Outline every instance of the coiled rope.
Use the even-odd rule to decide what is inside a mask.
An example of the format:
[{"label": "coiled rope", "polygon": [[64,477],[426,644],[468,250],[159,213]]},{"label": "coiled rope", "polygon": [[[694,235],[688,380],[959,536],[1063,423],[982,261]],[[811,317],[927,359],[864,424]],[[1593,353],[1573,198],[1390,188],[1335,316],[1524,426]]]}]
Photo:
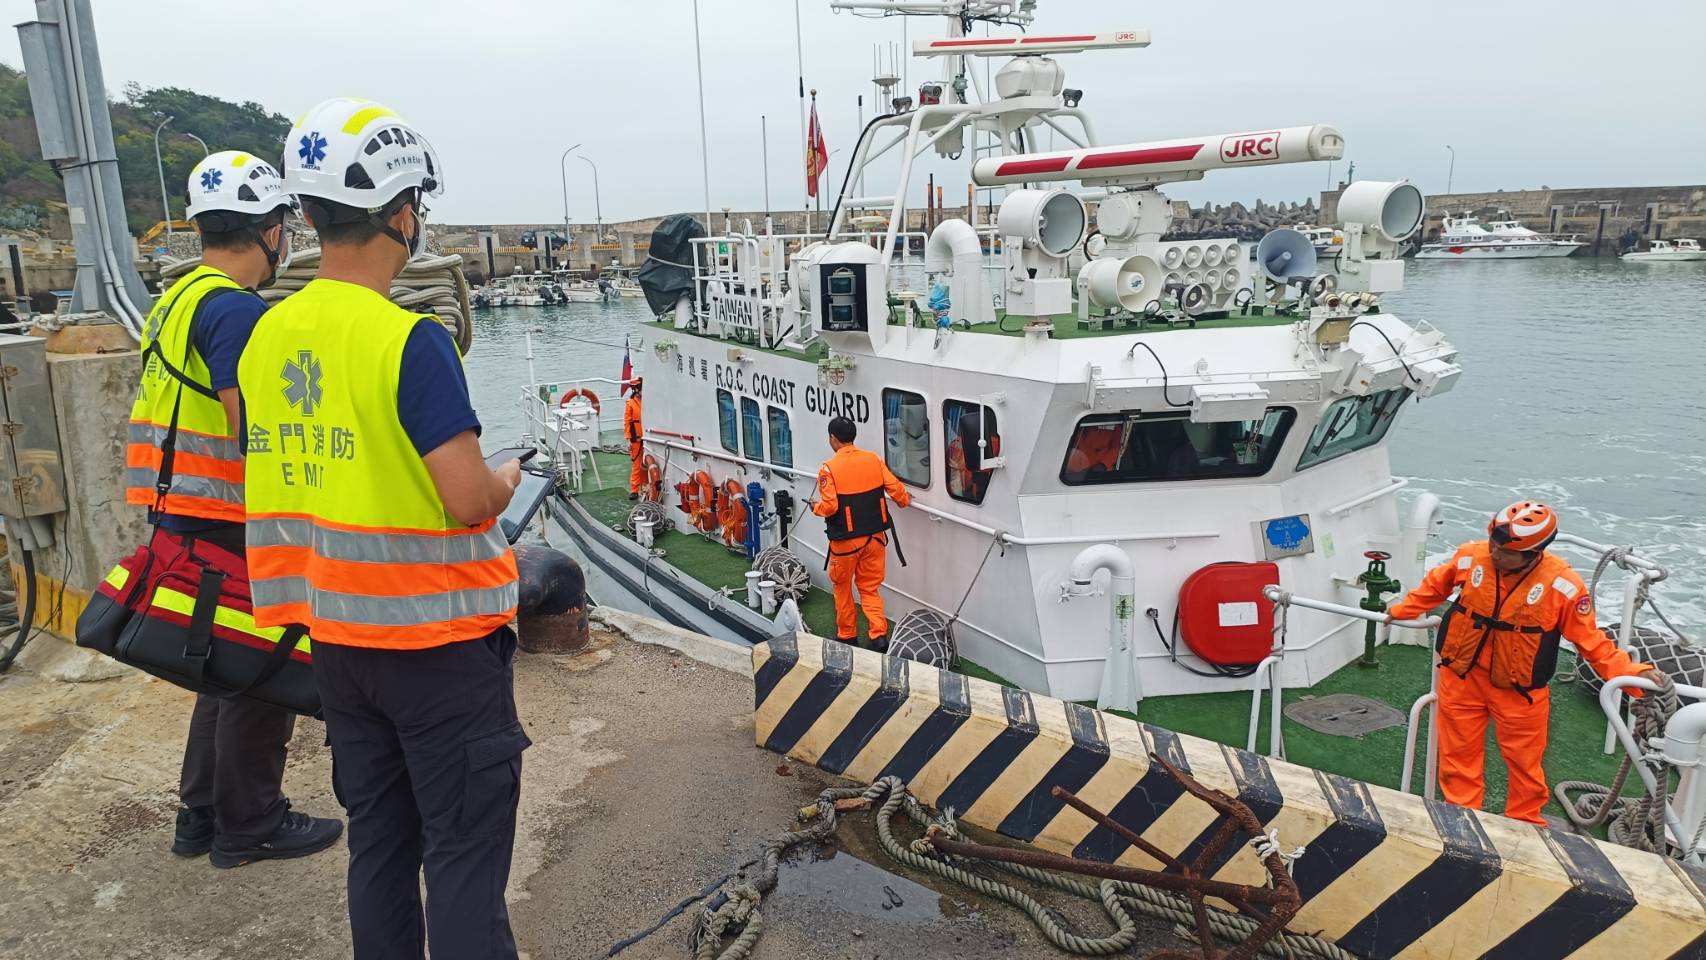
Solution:
[{"label": "coiled rope", "polygon": [[[1653,765],[1659,792],[1657,796],[1644,792],[1639,796],[1624,796],[1622,792],[1637,758],[1625,754],[1611,785],[1607,786],[1588,781],[1564,781],[1555,785],[1554,795],[1570,820],[1584,830],[1606,825],[1608,837],[1618,844],[1661,854],[1666,854],[1665,828],[1663,817],[1669,791],[1669,768],[1656,754],[1650,753],[1639,761]],[[1681,706],[1673,681],[1667,678],[1660,690],[1634,701],[1632,705],[1634,739],[1642,745],[1662,735],[1666,724]],[[1697,844],[1706,830],[1704,821],[1695,839]],[[1570,793],[1582,794],[1572,799]]]},{"label": "coiled rope", "polygon": [[[903,843],[893,832],[894,814],[902,813],[917,826],[963,840],[951,809],[933,815],[911,796],[900,779],[889,776],[866,788],[831,788],[820,793],[814,805],[802,809],[801,818],[813,821],[810,827],[781,834],[729,881],[730,885],[702,909],[690,940],[695,960],[748,960],[763,930],[762,900],[777,886],[780,861],[791,848],[807,842],[825,842],[837,829],[836,801],[859,798],[875,806],[877,835],[884,852],[903,865],[961,885],[1024,911],[1051,944],[1068,953],[1084,956],[1106,956],[1127,950],[1136,942],[1138,930],[1133,911],[1185,926],[1195,925],[1190,902],[1184,895],[1115,880],[1083,881],[1023,865],[956,858],[972,866],[993,868],[1039,885],[1100,904],[1117,929],[1107,936],[1091,937],[1070,930],[1056,912],[1016,887],[938,857],[926,838]],[[1274,958],[1310,957],[1319,960],[1358,960],[1354,955],[1316,937],[1283,931],[1261,951]],[[1214,935],[1229,942],[1241,942],[1259,925],[1257,920],[1210,907],[1209,922]],[[1272,837],[1261,837],[1262,844],[1277,842]]]}]

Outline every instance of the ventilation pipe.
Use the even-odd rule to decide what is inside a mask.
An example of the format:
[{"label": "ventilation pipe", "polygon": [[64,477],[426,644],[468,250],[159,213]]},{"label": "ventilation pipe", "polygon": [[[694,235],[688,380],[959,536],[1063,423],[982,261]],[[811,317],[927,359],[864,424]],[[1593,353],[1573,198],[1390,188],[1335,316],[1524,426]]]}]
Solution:
[{"label": "ventilation pipe", "polygon": [[976,231],[965,221],[957,218],[945,220],[930,233],[926,247],[925,266],[928,275],[950,272],[949,292],[953,317],[974,325],[993,321],[993,307],[986,280],[981,242]]},{"label": "ventilation pipe", "polygon": [[1098,709],[1115,709],[1134,712],[1143,695],[1135,664],[1134,639],[1135,607],[1135,569],[1128,555],[1118,547],[1108,543],[1099,543],[1086,548],[1073,559],[1069,572],[1071,582],[1064,587],[1062,599],[1092,596],[1091,582],[1098,571],[1107,570],[1110,576],[1110,626],[1109,647],[1097,705]]},{"label": "ventilation pipe", "polygon": [[[1664,761],[1680,770],[1680,780],[1671,804],[1678,822],[1686,829],[1706,823],[1706,702],[1694,702],[1683,707],[1674,714],[1666,725],[1660,748]],[[1675,838],[1680,844],[1689,838]]]}]

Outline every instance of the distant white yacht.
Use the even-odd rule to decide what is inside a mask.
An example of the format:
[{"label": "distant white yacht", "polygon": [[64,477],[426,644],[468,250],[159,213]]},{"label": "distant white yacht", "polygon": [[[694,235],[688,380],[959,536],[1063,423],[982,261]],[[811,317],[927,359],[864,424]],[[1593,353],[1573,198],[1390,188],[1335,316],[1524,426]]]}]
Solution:
[{"label": "distant white yacht", "polygon": [[1678,239],[1673,241],[1665,240],[1652,240],[1647,250],[1632,250],[1621,255],[1621,259],[1629,261],[1650,262],[1706,261],[1706,252],[1696,239]]},{"label": "distant white yacht", "polygon": [[1521,259],[1568,256],[1583,245],[1579,240],[1548,237],[1523,226],[1515,220],[1497,221],[1484,225],[1472,216],[1455,217],[1446,216],[1439,239],[1423,245],[1416,254],[1416,259]]}]

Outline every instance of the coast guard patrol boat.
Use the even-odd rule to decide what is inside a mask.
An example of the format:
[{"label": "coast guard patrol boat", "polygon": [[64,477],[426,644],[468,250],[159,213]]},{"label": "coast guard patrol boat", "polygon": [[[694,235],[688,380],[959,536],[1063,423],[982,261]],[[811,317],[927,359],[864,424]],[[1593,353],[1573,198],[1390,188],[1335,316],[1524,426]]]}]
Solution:
[{"label": "coast guard patrol boat", "polygon": [[[1192,705],[1202,693],[1253,693],[1248,731],[1204,733],[1255,747],[1261,694],[1270,690],[1269,752],[1283,754],[1279,690],[1321,685],[1376,644],[1355,606],[1419,582],[1440,500],[1412,489],[1402,511],[1386,450],[1407,406],[1445,395],[1461,375],[1457,348],[1428,321],[1390,313],[1384,300],[1404,283],[1399,248],[1422,224],[1425,199],[1408,181],[1354,182],[1343,191],[1336,216],[1344,241],[1329,263],[1298,230],[1272,231],[1251,258],[1237,239],[1167,241],[1173,207],[1163,187],[1250,167],[1341,159],[1345,138],[1323,122],[1103,145],[1059,57],[1137,51],[1151,42],[1146,30],[970,37],[976,19],[1029,27],[1032,4],[966,0],[905,6],[947,12],[945,36],[912,42],[912,55],[940,65],[942,74],[865,125],[822,235],[778,235],[766,224],[708,237],[686,216],[660,226],[642,280],[658,318],[644,334],[645,426],[641,499],[629,501],[615,380],[529,384],[523,395],[533,440],[566,475],[547,512],[585,562],[590,594],[602,604],[645,612],[699,632],[750,644],[799,627],[833,637],[823,527],[807,509],[832,418],[845,415],[912,493],[912,507],[894,510],[895,535],[909,563],[890,563],[884,590],[894,651],[1057,697],[1130,712],[1182,730],[1226,713]],[[965,156],[979,202],[918,235],[907,217],[916,158]],[[1340,773],[1395,782],[1397,756]],[[1031,149],[1045,127],[1074,145],[1058,152]],[[1433,671],[1416,650],[1416,696],[1426,692]],[[894,4],[843,0],[836,9],[894,10]],[[987,89],[975,63],[1001,58]],[[1423,643],[1423,629],[1395,629],[1396,640]]]}]

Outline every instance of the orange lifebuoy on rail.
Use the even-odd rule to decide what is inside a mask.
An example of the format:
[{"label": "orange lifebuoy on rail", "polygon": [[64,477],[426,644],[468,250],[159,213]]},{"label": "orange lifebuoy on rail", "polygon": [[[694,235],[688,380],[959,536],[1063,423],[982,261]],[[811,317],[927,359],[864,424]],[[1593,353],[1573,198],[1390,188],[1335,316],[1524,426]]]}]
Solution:
[{"label": "orange lifebuoy on rail", "polygon": [[722,530],[724,544],[732,548],[744,544],[747,536],[747,514],[742,486],[738,480],[731,479],[726,481],[722,489],[722,496],[718,511],[718,517]]},{"label": "orange lifebuoy on rail", "polygon": [[661,502],[661,493],[663,476],[661,467],[655,457],[649,453],[642,458],[643,485],[646,499],[657,502]]},{"label": "orange lifebuoy on rail", "polygon": [[711,532],[717,527],[715,486],[707,471],[699,470],[692,476],[692,484],[695,489],[691,490],[691,522],[698,529],[704,532]]},{"label": "orange lifebuoy on rail", "polygon": [[565,393],[560,400],[559,407],[567,407],[576,397],[586,397],[596,413],[601,413],[601,402],[596,393],[586,388],[575,388]]}]

